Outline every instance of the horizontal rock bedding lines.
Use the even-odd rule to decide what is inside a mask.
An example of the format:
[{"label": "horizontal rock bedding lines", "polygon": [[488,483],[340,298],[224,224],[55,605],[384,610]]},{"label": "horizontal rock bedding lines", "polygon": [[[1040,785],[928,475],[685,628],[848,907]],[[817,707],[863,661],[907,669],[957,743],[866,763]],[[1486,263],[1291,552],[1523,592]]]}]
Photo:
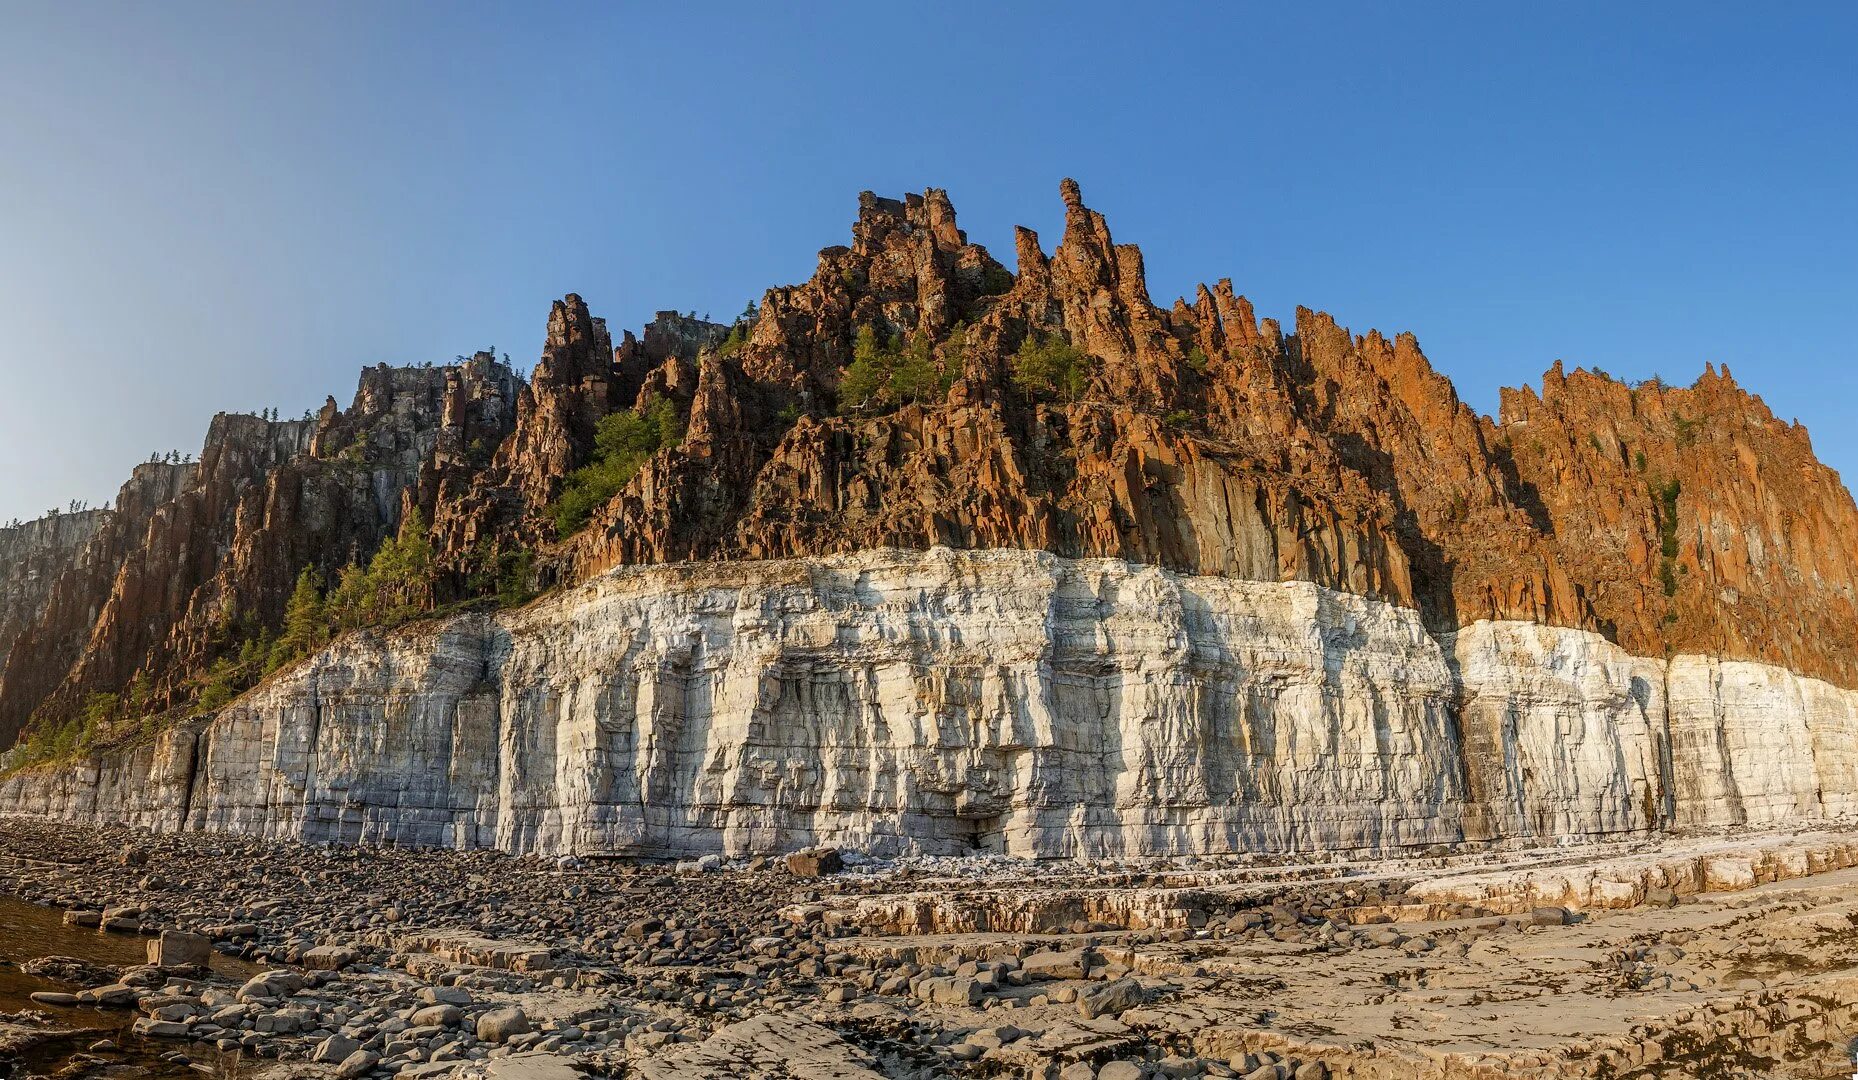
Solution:
[{"label": "horizontal rock bedding lines", "polygon": [[544,853],[667,855],[772,852],[831,842],[881,852],[992,850],[1037,857],[1256,852],[1383,852],[1435,845],[1527,843],[1844,816],[1858,799],[1858,694],[1767,665],[1679,655],[1668,661],[1633,656],[1594,633],[1527,623],[1483,622],[1434,638],[1413,610],[1313,585],[1192,576],[1110,560],[1071,560],[1032,550],[932,551],[620,568],[519,610],[350,635],[218,712],[133,747],[0,780],[0,812],[333,842],[473,847]]}]

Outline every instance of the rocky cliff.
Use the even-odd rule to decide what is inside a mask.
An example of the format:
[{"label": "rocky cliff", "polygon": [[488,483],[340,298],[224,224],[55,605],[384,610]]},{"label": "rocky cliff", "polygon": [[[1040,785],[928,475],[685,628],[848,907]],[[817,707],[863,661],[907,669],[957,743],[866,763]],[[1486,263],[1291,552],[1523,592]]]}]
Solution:
[{"label": "rocky cliff", "polygon": [[814,559],[620,569],[514,612],[353,635],[225,709],[123,753],[13,776],[0,785],[0,806],[48,816],[346,842],[472,846],[587,854],[781,851],[826,841],[879,851],[998,851],[1037,856],[1256,851],[1380,851],[1471,842],[1521,844],[1839,816],[1858,801],[1858,694],[1772,666],[1694,656],[1639,658],[1591,632],[1514,622],[1477,622],[1441,642],[1412,610],[1313,585],[1183,575],[1111,560],[1074,561],[1034,552],[930,550]]},{"label": "rocky cliff", "polygon": [[0,737],[12,738],[33,714],[56,716],[76,710],[88,694],[124,691],[140,674],[151,688],[143,707],[153,712],[184,703],[206,665],[264,627],[276,625],[297,574],[305,565],[334,570],[368,554],[399,524],[405,493],[425,470],[464,455],[471,439],[500,440],[510,426],[517,381],[507,367],[483,355],[458,368],[376,368],[366,371],[348,411],[329,401],[316,420],[275,421],[238,413],[215,416],[197,463],[139,465],[110,511],[94,511],[87,537],[33,579],[34,588],[8,591],[5,624],[20,626],[0,674]]},{"label": "rocky cliff", "polygon": [[1858,615],[1858,525],[1851,497],[1834,472],[1816,460],[1804,428],[1779,421],[1724,370],[1709,367],[1688,389],[1653,381],[1633,387],[1584,370],[1565,375],[1559,364],[1545,375],[1540,394],[1525,389],[1503,393],[1499,438],[1515,463],[1518,479],[1539,502],[1607,632],[1628,647],[1643,652],[1676,651],[1768,661],[1858,687],[1858,658],[1853,651]]},{"label": "rocky cliff", "polygon": [[88,510],[53,514],[40,519],[0,528],[0,667],[5,661],[35,612],[44,607],[58,578],[71,566],[109,517],[107,510]]},{"label": "rocky cliff", "polygon": [[[197,464],[141,466],[112,510],[0,532],[0,737],[76,715],[100,694],[130,694],[139,710],[185,720],[215,664],[279,633],[297,575],[363,566],[413,512],[430,525],[417,602],[479,612],[411,635],[364,629],[224,710],[84,765],[166,794],[134,813],[202,824],[525,847],[755,847],[817,834],[949,846],[968,840],[1034,851],[1451,843],[1727,823],[1786,811],[1833,813],[1854,790],[1843,752],[1844,688],[1858,687],[1858,508],[1800,431],[1714,368],[1687,389],[1551,368],[1539,390],[1506,391],[1496,421],[1470,411],[1409,334],[1353,333],[1325,314],[1300,308],[1288,332],[1222,281],[1163,307],[1149,298],[1142,257],[1064,182],[1065,230],[1054,250],[1020,229],[1012,272],[960,230],[946,193],[861,198],[849,245],[825,248],[809,281],[772,290],[730,325],[669,313],[617,338],[577,295],[553,304],[540,360],[526,381],[487,353],[448,367],[368,369],[352,404],[300,422],[220,416]],[[955,574],[930,589],[953,614],[880,623],[919,651],[880,663],[857,651],[814,654],[807,668],[839,691],[791,680],[783,634],[729,641],[685,606],[714,603],[705,574],[745,574],[732,602],[743,610],[844,603],[832,589],[795,601],[789,581],[891,549],[938,555],[858,575]],[[1018,667],[964,683],[965,645],[994,631],[961,620],[1014,583],[983,577],[1009,565],[1034,576],[1026,611],[1062,608],[1073,590],[1156,589],[1219,623],[1214,629],[1167,622],[1028,623],[988,646]],[[629,760],[638,747],[581,752],[621,726],[664,751],[663,720],[614,719],[603,708],[662,709],[653,679],[674,680],[680,759]],[[421,791],[407,814],[347,814],[328,774]],[[729,700],[690,704],[690,664],[729,666]],[[15,795],[79,812],[83,784],[18,780]],[[1103,695],[1082,735],[1046,714],[1080,686]],[[1332,618],[1354,619],[1349,648],[1284,659]],[[233,763],[246,740],[253,755],[299,746],[303,760]],[[588,620],[608,619],[627,650],[585,637]],[[1304,596],[1307,610],[1254,612],[1265,596]],[[923,697],[896,727],[889,691]],[[415,697],[410,727],[373,725]],[[1107,673],[1150,664],[1134,691]],[[521,613],[489,611],[553,589]],[[302,821],[259,788],[295,797]],[[1083,643],[1050,668],[1061,636]],[[1318,689],[1276,696],[1321,671]],[[993,553],[972,565],[940,550]],[[1256,681],[1284,662],[1302,674]]]}]

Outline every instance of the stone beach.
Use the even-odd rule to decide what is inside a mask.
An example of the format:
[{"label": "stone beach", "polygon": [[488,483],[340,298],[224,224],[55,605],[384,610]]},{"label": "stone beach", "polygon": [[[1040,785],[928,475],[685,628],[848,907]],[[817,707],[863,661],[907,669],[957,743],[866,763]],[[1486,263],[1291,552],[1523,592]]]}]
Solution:
[{"label": "stone beach", "polygon": [[[104,966],[34,957],[27,966],[69,985],[37,1002],[53,1019],[73,1004],[135,1010],[134,1033],[167,1042],[200,1067],[350,1078],[791,1077],[1025,1077],[1093,1080],[1693,1076],[1699,1060],[1761,1060],[1764,1076],[1814,1076],[1841,1053],[1858,986],[1858,834],[1833,829],[1685,842],[1659,840],[1567,851],[1296,864],[1250,859],[1023,861],[998,856],[873,858],[853,851],[808,852],[799,857],[645,862],[303,845],[218,834],[168,834],[0,821],[0,890],[67,911],[66,922],[179,951],[199,936],[238,967],[229,975],[191,966]],[[1635,896],[1591,884],[1656,878]]]}]

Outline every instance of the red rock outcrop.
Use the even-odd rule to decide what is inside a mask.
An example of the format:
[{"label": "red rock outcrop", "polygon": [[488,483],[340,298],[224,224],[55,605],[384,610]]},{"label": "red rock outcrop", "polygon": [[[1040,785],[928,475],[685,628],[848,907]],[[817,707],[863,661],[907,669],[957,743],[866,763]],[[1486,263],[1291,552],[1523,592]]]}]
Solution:
[{"label": "red rock outcrop", "polygon": [[[1405,552],[1393,541],[1395,508],[1298,421],[1282,373],[1239,375],[1277,388],[1228,416],[1174,416],[1205,384],[1188,360],[1196,338],[1148,300],[1139,251],[1113,242],[1103,218],[1083,205],[1075,184],[1065,185],[1068,230],[1049,261],[1022,229],[1018,279],[965,238],[942,191],[896,201],[863,195],[851,247],[826,248],[809,283],[770,291],[738,356],[704,355],[683,445],[654,459],[590,530],[567,545],[575,573],[584,575],[614,564],[700,558],[752,558],[850,550],[877,545],[1036,546],[1071,555],[1118,557],[1206,573],[1309,580],[1409,604],[1414,598]],[[950,388],[946,403],[906,406],[889,414],[834,414],[831,407],[858,328],[867,326],[890,338],[927,340]],[[1086,391],[1073,403],[1035,400],[1013,385],[1010,358],[1029,338],[1050,335],[1069,340],[1092,357]],[[1233,334],[1235,347],[1266,351],[1260,331],[1250,326]],[[1270,413],[1271,425],[1252,423],[1258,410]]]},{"label": "red rock outcrop", "polygon": [[[1713,369],[1685,391],[1552,369],[1540,392],[1505,391],[1500,423],[1472,413],[1410,335],[1354,334],[1326,314],[1300,308],[1288,335],[1223,280],[1163,309],[1149,298],[1140,250],[1118,242],[1072,181],[1064,181],[1065,234],[1049,256],[1029,229],[1016,232],[1017,275],[962,233],[944,191],[894,200],[863,193],[849,245],[825,248],[809,281],[773,289],[733,327],[668,312],[618,342],[573,294],[552,306],[542,357],[526,383],[486,353],[446,369],[369,369],[349,410],[330,401],[313,423],[219,417],[199,465],[139,468],[116,508],[56,543],[32,544],[0,582],[0,738],[43,703],[60,709],[150,671],[170,701],[224,645],[229,625],[273,626],[299,568],[333,570],[367,556],[413,506],[431,520],[440,601],[475,596],[487,567],[517,551],[532,555],[536,585],[581,578],[618,564],[838,553],[879,546],[1024,547],[1158,564],[1189,572],[1317,583],[1418,608],[1436,633],[1492,618],[1599,629],[1638,654],[1685,650],[1771,662],[1858,687],[1858,511],[1836,475],[1814,459],[1807,437]],[[578,535],[559,541],[550,509],[570,474],[591,459],[601,417],[673,406],[683,435],[657,451]],[[862,329],[919,365],[901,398],[852,406],[841,387]],[[1020,377],[1016,359],[1037,344],[1075,350],[1076,379],[1044,389]]]},{"label": "red rock outcrop", "polygon": [[[1481,619],[1519,619],[1602,630],[1641,652],[1683,647],[1776,662],[1853,685],[1858,673],[1851,609],[1858,515],[1837,476],[1814,461],[1804,435],[1775,423],[1760,404],[1714,373],[1661,404],[1637,404],[1623,386],[1607,402],[1573,407],[1556,375],[1542,398],[1506,395],[1503,425],[1475,415],[1427,361],[1412,335],[1352,334],[1327,315],[1301,308],[1290,336],[1222,282],[1162,311],[1148,300],[1139,250],[1118,242],[1067,180],[1065,237],[1049,258],[1028,229],[1017,234],[1020,273],[1007,288],[993,259],[966,242],[941,191],[899,202],[863,195],[852,246],[826,249],[810,282],[770,292],[739,359],[704,356],[686,444],[659,456],[566,551],[579,575],[619,563],[807,554],[877,545],[1036,546],[1071,555],[1110,555],[1198,572],[1306,579],[1418,606],[1440,632]],[[858,326],[928,338],[952,387],[946,400],[874,416],[829,411]],[[1736,484],[1736,498],[1711,500],[1710,520],[1691,524],[1687,494],[1675,500],[1683,544],[1675,599],[1662,601],[1659,521],[1645,479],[1581,464],[1595,427],[1632,429],[1608,443],[1607,468],[1640,471],[1618,453],[1618,439],[1651,444],[1648,470],[1696,492]],[[1011,356],[1032,335],[1058,335],[1093,357],[1087,387],[1073,404],[1028,400],[1011,379]],[[1517,442],[1515,433],[1550,416],[1577,433]]]},{"label": "red rock outcrop", "polygon": [[156,708],[186,700],[192,680],[217,656],[238,647],[240,635],[277,625],[297,575],[307,565],[331,575],[349,562],[365,560],[398,525],[407,493],[422,473],[486,438],[499,442],[510,426],[517,380],[507,367],[482,356],[455,368],[372,368],[364,371],[353,405],[346,411],[329,402],[317,420],[273,421],[239,413],[215,417],[197,465],[140,465],[95,533],[63,567],[45,602],[28,614],[0,677],[0,737],[11,738],[36,711],[69,715],[90,693],[122,690],[139,672],[149,675]]},{"label": "red rock outcrop", "polygon": [[1849,686],[1858,686],[1858,513],[1836,473],[1816,460],[1805,428],[1777,420],[1764,403],[1711,366],[1687,389],[1651,382],[1631,386],[1585,370],[1566,375],[1558,364],[1543,377],[1541,392],[1504,390],[1498,437],[1513,457],[1518,481],[1540,502],[1574,576],[1586,583],[1596,612],[1611,635],[1631,650],[1649,654],[1683,651],[1766,661]]}]

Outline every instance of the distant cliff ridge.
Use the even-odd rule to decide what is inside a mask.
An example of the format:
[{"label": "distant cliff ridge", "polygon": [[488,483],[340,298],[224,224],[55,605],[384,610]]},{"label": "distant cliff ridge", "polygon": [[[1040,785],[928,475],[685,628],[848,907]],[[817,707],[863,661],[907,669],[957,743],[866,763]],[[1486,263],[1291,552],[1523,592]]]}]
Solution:
[{"label": "distant cliff ridge", "polygon": [[1114,242],[1104,219],[1065,181],[1065,235],[1049,254],[1029,229],[1016,233],[1016,274],[964,235],[945,192],[861,200],[849,245],[825,248],[809,281],[773,289],[730,324],[667,313],[617,340],[576,295],[553,304],[542,355],[527,379],[488,351],[450,367],[366,369],[352,403],[297,422],[222,414],[213,422],[197,464],[138,466],[113,507],[0,530],[0,741],[29,730],[39,756],[63,757],[147,737],[316,654],[338,633],[438,613],[510,607],[623,566],[840,556],[878,549],[1017,549],[1167,568],[1185,575],[1262,582],[1299,581],[1411,611],[1436,642],[1479,623],[1524,623],[1591,633],[1633,656],[1755,663],[1833,687],[1858,688],[1858,507],[1798,426],[1781,422],[1721,369],[1683,389],[1552,367],[1538,391],[1506,391],[1496,421],[1472,413],[1408,335],[1353,334],[1326,315],[1300,308],[1288,333],[1222,281],[1162,308],[1149,299],[1140,250]]}]

